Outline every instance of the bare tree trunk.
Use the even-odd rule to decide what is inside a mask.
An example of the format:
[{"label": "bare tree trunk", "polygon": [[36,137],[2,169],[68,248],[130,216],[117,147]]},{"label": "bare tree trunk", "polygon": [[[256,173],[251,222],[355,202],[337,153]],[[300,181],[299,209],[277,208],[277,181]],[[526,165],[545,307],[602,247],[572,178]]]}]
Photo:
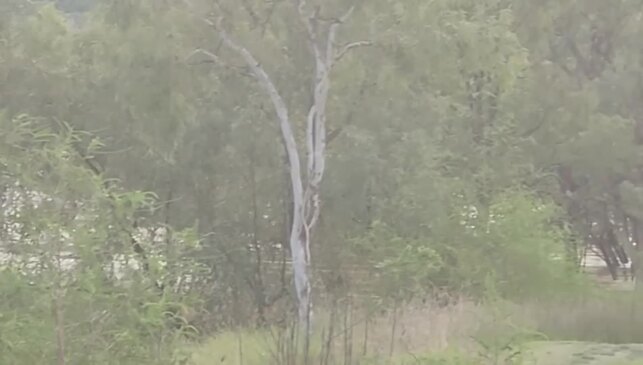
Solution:
[{"label": "bare tree trunk", "polygon": [[[338,50],[335,43],[336,36],[339,26],[346,21],[353,11],[353,7],[341,17],[322,28],[316,11],[308,12],[305,0],[293,0],[308,35],[308,41],[314,57],[315,70],[313,76],[314,83],[312,104],[308,109],[306,124],[306,144],[307,170],[305,176],[302,171],[298,147],[290,119],[290,111],[278,90],[260,63],[249,50],[237,42],[223,29],[221,16],[216,23],[204,18],[204,20],[218,31],[224,45],[236,52],[244,61],[254,77],[264,89],[271,101],[278,119],[283,143],[285,147],[289,171],[292,203],[292,225],[290,231],[289,240],[296,293],[298,302],[299,323],[305,325],[306,333],[310,334],[312,319],[312,291],[310,279],[310,251],[311,235],[320,215],[320,187],[325,169],[326,139],[326,113],[328,94],[330,87],[330,73],[335,62],[342,58],[348,51],[359,46],[370,45],[367,41],[348,43]],[[220,62],[219,57],[207,51],[199,50],[204,54],[212,58],[213,62]]]}]

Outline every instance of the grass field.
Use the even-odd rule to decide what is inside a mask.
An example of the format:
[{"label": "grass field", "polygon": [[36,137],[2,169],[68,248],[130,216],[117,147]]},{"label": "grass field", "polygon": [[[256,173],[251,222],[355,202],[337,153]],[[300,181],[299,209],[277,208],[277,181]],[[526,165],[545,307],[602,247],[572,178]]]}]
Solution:
[{"label": "grass field", "polygon": [[[528,344],[522,361],[512,364],[519,365],[643,365],[643,344],[610,344],[567,341],[541,341]],[[272,362],[272,353],[263,337],[257,335],[246,337],[247,342],[242,350],[238,348],[238,341],[231,336],[225,336],[217,340],[210,341],[195,352],[193,361],[197,365],[221,364],[242,365],[268,364]],[[417,360],[418,356],[397,356],[389,362],[386,358],[374,363],[381,364],[431,365],[435,364],[446,365],[483,365],[482,360],[460,360],[463,356],[441,354],[434,362]],[[511,363],[500,361],[496,364],[490,361],[483,364],[497,365]],[[427,359],[434,358],[428,355]]]},{"label": "grass field", "polygon": [[[577,301],[545,302],[516,304],[506,303],[498,306],[461,301],[449,306],[425,305],[405,308],[396,313],[380,313],[366,322],[358,311],[340,323],[333,323],[332,336],[328,337],[330,325],[326,314],[318,316],[319,324],[310,343],[311,364],[333,365],[337,364],[362,365],[612,365],[643,365],[643,314],[632,305],[640,300],[632,296],[598,296]],[[221,333],[193,347],[193,360],[196,365],[222,364],[245,365],[301,365],[299,344],[294,344],[289,333],[279,329],[238,330]]]}]

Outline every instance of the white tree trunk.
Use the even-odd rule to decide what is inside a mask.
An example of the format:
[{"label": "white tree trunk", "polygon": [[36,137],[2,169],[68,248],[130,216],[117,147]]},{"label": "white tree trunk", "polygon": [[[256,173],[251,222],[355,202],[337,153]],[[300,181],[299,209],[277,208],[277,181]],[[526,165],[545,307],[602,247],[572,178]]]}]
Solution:
[{"label": "white tree trunk", "polygon": [[[342,57],[352,48],[371,44],[364,41],[346,44],[338,53],[335,46],[335,39],[338,28],[352,13],[352,8],[342,17],[330,23],[326,28],[326,34],[322,34],[315,13],[306,14],[306,4],[304,0],[297,0],[296,5],[301,19],[307,30],[315,64],[313,101],[308,110],[306,125],[307,169],[305,178],[302,174],[298,149],[289,114],[289,109],[267,73],[249,50],[232,39],[222,26],[222,17],[216,24],[206,21],[217,29],[224,44],[242,57],[254,76],[269,96],[278,118],[283,141],[286,150],[291,183],[293,206],[293,218],[289,241],[300,322],[309,332],[312,319],[312,292],[310,276],[311,259],[310,254],[311,233],[318,220],[320,212],[320,187],[325,169],[326,137],[326,113],[328,94],[330,87],[330,73],[334,63]],[[221,62],[217,56],[205,51],[200,51],[212,58],[216,62]],[[320,40],[323,35],[326,39],[323,45]]]}]

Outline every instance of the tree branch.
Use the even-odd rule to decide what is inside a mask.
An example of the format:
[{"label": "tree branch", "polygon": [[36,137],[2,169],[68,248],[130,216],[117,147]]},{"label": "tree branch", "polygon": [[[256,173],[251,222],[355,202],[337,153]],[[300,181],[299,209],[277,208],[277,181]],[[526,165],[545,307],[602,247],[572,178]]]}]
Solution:
[{"label": "tree branch", "polygon": [[314,138],[315,118],[316,120],[315,111],[315,106],[314,104],[310,107],[307,119],[307,130],[306,134],[307,150],[307,177],[310,179],[314,171],[314,151],[315,143]]},{"label": "tree branch", "polygon": [[[146,251],[138,241],[135,236],[135,232],[138,227],[137,219],[133,217],[133,222],[130,230],[120,219],[117,219],[115,214],[117,197],[112,192],[112,186],[108,180],[103,180],[102,185],[107,198],[111,206],[115,221],[120,227],[122,231],[128,235],[133,251],[138,255],[142,262],[143,270],[146,274],[149,274],[149,260]],[[93,162],[92,158],[87,157],[85,152],[78,145],[74,143],[72,147],[79,157],[94,176],[102,178],[103,168]],[[163,289],[158,283],[154,283],[157,289]]]},{"label": "tree branch", "polygon": [[343,46],[341,50],[335,54],[335,58],[334,61],[336,62],[340,60],[342,58],[351,50],[355,48],[362,47],[371,46],[374,44],[370,41],[355,41],[357,42],[352,42],[347,44]]},{"label": "tree branch", "polygon": [[[299,242],[300,226],[305,225],[304,218],[304,203],[303,199],[304,195],[299,154],[293,130],[289,118],[289,111],[283,99],[271,79],[261,65],[248,49],[242,46],[232,39],[222,26],[223,18],[219,17],[216,27],[224,44],[241,56],[253,74],[255,78],[265,90],[271,100],[279,121],[281,133],[288,161],[293,202],[293,229],[291,233],[291,245]],[[291,246],[294,254],[296,248]],[[307,246],[302,248],[307,251]],[[305,277],[301,280],[308,281]]]},{"label": "tree branch", "polygon": [[[240,55],[250,69],[257,80],[268,94],[271,100],[282,125],[285,129],[284,131],[287,136],[293,137],[292,142],[294,148],[294,137],[289,124],[288,108],[282,98],[272,81],[261,65],[249,51],[244,47],[235,42],[223,28],[221,25],[223,18],[219,18],[216,27],[225,45]],[[292,141],[286,141],[286,143],[290,143]]]},{"label": "tree branch", "polygon": [[340,135],[343,130],[343,126],[340,126],[327,133],[326,141],[327,145],[329,144]]},{"label": "tree branch", "polygon": [[305,0],[296,0],[296,7],[301,21],[304,25],[306,29],[309,40],[310,45],[316,58],[320,55],[320,51],[318,43],[317,34],[315,30],[315,25],[313,21],[315,20],[315,11],[310,16],[306,14],[306,8],[307,4]]},{"label": "tree branch", "polygon": [[187,61],[198,54],[202,54],[206,56],[211,59],[214,63],[222,65],[224,64],[218,56],[214,53],[210,51],[201,48],[197,48],[187,56],[185,57],[185,61]]},{"label": "tree branch", "polygon": [[328,70],[330,73],[330,69],[334,60],[334,45],[337,31],[340,25],[346,22],[352,15],[354,11],[355,7],[351,6],[340,18],[335,20],[329,27],[328,34],[326,54],[327,60]]},{"label": "tree branch", "polygon": [[345,23],[352,15],[355,9],[355,6],[351,6],[338,20],[339,23]]},{"label": "tree branch", "polygon": [[[199,48],[191,52],[186,58],[185,56],[185,61],[187,61],[196,55],[199,54],[205,55],[211,62],[221,67],[238,72],[242,75],[254,78],[254,75],[249,73],[243,66],[230,65],[221,60],[219,56],[215,53],[201,48]],[[202,61],[202,63],[209,63],[206,61]]]}]

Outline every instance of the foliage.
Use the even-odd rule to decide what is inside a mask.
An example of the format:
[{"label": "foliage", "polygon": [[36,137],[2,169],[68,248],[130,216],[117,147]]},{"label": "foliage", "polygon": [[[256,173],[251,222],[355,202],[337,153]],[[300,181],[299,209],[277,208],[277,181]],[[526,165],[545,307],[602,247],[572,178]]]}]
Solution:
[{"label": "foliage", "polygon": [[[293,203],[281,135],[269,98],[236,54],[222,46],[216,20],[259,61],[288,106],[295,137],[300,146],[306,146],[306,120],[315,92],[310,41],[293,2],[242,0],[170,2],[147,0],[30,2],[9,0],[0,2],[0,109],[5,110],[0,127],[0,187],[3,191],[0,253],[12,253],[10,264],[2,264],[0,360],[38,363],[55,352],[55,329],[65,327],[68,352],[91,364],[107,361],[105,353],[158,360],[173,345],[177,332],[168,328],[163,311],[180,308],[203,333],[214,333],[234,325],[278,325],[292,314],[293,291],[287,257]],[[626,262],[641,260],[631,243],[643,240],[641,149],[643,145],[641,54],[642,10],[638,1],[411,0],[307,1],[305,8],[321,28],[333,25],[354,4],[353,15],[342,24],[335,46],[340,50],[354,41],[367,41],[371,46],[341,55],[332,72],[327,110],[326,171],[321,190],[321,212],[311,245],[314,300],[324,304],[345,296],[377,295],[376,302],[409,303],[441,291],[481,300],[490,293],[514,301],[579,293],[588,287],[577,271],[578,257],[588,247],[598,248],[615,277]],[[138,262],[116,279],[107,263],[126,257]],[[68,252],[78,261],[68,273],[56,265],[61,252]],[[135,224],[155,233],[138,237],[146,257],[131,245]],[[51,306],[64,308],[63,327],[51,313]],[[35,270],[25,260],[33,256],[42,264]],[[32,352],[23,338],[39,345]]]},{"label": "foliage", "polygon": [[501,296],[514,298],[553,295],[578,288],[583,280],[575,272],[576,253],[569,254],[565,243],[570,241],[570,234],[554,224],[558,216],[557,208],[549,202],[537,198],[529,194],[510,192],[499,197],[490,205],[488,218],[482,221],[478,220],[474,226],[482,228],[474,230],[470,239],[476,242],[478,261],[482,257],[486,258],[481,264],[469,263],[471,266],[464,264],[465,267],[480,267],[478,272],[478,276],[488,279],[488,275],[494,277],[492,283]]},{"label": "foliage", "polygon": [[[445,227],[434,227],[436,231],[444,229],[442,240],[431,241],[431,236],[421,236],[417,238],[401,238],[392,228],[381,222],[374,221],[365,235],[350,241],[356,257],[382,258],[371,264],[374,270],[372,285],[384,296],[409,298],[414,295],[428,294],[438,285],[446,285],[453,290],[467,291],[471,294],[485,294],[491,284],[502,297],[515,299],[551,295],[582,288],[583,280],[574,270],[575,253],[570,254],[566,249],[566,243],[570,238],[569,233],[553,225],[559,214],[555,206],[528,193],[511,191],[500,195],[492,201],[486,216],[470,211],[452,219]],[[463,232],[456,236],[449,231],[455,227]]]},{"label": "foliage", "polygon": [[376,282],[372,284],[385,297],[391,296],[400,300],[408,299],[429,289],[432,277],[437,273],[442,266],[440,257],[431,247],[421,240],[401,237],[383,223],[375,221],[372,225],[366,235],[352,240],[351,245],[358,257],[380,258],[380,261],[372,263],[372,267],[375,271],[375,277]]},{"label": "foliage", "polygon": [[[149,261],[134,255],[131,228],[134,214],[152,208],[152,200],[144,193],[123,191],[108,184],[85,167],[74,147],[79,135],[65,126],[23,115],[12,118],[2,117],[0,135],[2,151],[3,182],[12,187],[4,196],[2,269],[0,275],[2,294],[0,357],[3,363],[41,363],[57,356],[64,356],[70,361],[88,363],[169,363],[173,356],[171,349],[180,338],[182,328],[174,329],[166,314],[177,301],[189,302],[182,294],[156,288],[154,271],[142,272],[135,267],[166,259],[149,254]],[[174,276],[182,272],[169,272]]]}]

